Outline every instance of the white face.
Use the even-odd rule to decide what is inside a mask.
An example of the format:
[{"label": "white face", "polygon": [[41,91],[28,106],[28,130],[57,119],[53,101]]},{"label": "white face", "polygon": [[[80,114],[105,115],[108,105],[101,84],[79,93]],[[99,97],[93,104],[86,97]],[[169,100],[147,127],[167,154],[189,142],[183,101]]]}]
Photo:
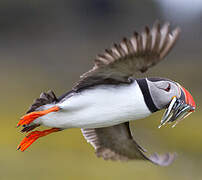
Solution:
[{"label": "white face", "polygon": [[165,106],[168,106],[174,96],[175,96],[178,98],[180,98],[181,94],[181,91],[179,87],[176,83],[172,81],[167,79],[149,78],[147,80],[149,90],[154,103],[158,109],[162,109],[167,107]]}]

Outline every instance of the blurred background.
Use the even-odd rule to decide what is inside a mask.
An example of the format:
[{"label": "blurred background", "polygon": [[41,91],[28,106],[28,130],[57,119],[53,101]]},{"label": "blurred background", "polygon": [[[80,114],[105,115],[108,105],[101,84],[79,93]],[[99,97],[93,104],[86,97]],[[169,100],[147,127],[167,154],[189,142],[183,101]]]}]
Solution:
[{"label": "blurred background", "polygon": [[[141,179],[182,179],[186,180],[195,179],[202,179],[202,125],[200,105],[202,101],[202,64],[201,60],[202,52],[201,46],[202,38],[202,0],[138,0],[127,0],[123,1],[119,0],[37,0],[33,1],[21,0],[0,0],[0,70],[1,98],[0,110],[1,114],[0,123],[0,180],[15,179],[84,179],[104,180]],[[172,27],[180,26],[182,30],[181,36],[174,49],[164,61],[141,76],[158,76],[170,78],[180,83],[190,91],[196,100],[197,106],[196,112],[174,128],[167,127],[157,128],[163,112],[156,113],[147,119],[136,121],[135,125],[136,138],[138,142],[151,152],[165,152],[169,151],[178,153],[178,158],[171,166],[163,168],[143,161],[135,161],[126,163],[106,161],[96,158],[93,148],[85,142],[79,129],[72,129],[51,135],[41,139],[32,145],[26,152],[22,153],[15,150],[18,144],[24,136],[15,127],[19,119],[26,111],[34,99],[38,97],[40,93],[52,89],[58,96],[71,89],[72,85],[78,80],[80,75],[92,67],[92,62],[96,54],[108,47],[114,42],[119,42],[123,36],[131,36],[134,30],[140,31],[147,24],[151,26],[156,19],[162,22],[171,21]]]}]

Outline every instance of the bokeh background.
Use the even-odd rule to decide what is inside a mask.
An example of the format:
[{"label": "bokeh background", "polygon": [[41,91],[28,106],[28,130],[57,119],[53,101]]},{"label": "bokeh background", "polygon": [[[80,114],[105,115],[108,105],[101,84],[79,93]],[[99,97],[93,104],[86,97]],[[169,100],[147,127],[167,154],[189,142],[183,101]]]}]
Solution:
[{"label": "bokeh background", "polygon": [[[105,180],[140,179],[163,179],[167,180],[174,179],[194,180],[202,179],[202,125],[200,105],[202,101],[202,64],[201,60],[202,54],[202,0],[196,0],[124,0],[39,0],[0,0],[0,82],[1,86],[0,105],[0,180],[21,179],[68,179],[72,180],[81,179]],[[114,42],[118,42],[124,36],[130,36],[134,30],[141,30],[146,24],[151,25],[157,19],[162,22],[170,21],[173,27],[179,25],[182,31],[179,41],[169,56],[161,63],[142,76],[157,76],[166,77],[177,81],[190,90],[196,101],[197,105],[196,112],[174,128],[166,127],[158,129],[162,112],[157,113],[146,119],[137,121],[135,125],[136,138],[140,144],[151,151],[163,152],[175,150],[178,154],[178,158],[171,166],[163,168],[143,161],[135,161],[126,163],[105,161],[95,157],[93,148],[85,142],[79,129],[72,129],[51,135],[41,139],[32,145],[26,152],[22,153],[15,150],[18,144],[24,136],[15,127],[19,119],[25,112],[34,99],[38,97],[40,93],[52,89],[58,96],[70,89],[78,79],[80,74],[92,67],[92,61],[97,53],[108,47]]]}]

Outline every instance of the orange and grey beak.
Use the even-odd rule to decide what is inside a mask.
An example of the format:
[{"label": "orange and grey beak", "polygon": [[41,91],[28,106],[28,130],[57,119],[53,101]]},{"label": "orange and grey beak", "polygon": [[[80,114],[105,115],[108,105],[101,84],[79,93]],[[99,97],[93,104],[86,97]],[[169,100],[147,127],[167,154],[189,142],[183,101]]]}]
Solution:
[{"label": "orange and grey beak", "polygon": [[192,107],[192,110],[191,108],[190,112],[194,112],[194,111],[196,107],[195,101],[194,100],[192,96],[189,92],[190,91],[187,91],[184,87],[180,86],[182,94],[181,92],[181,95],[180,100],[182,98],[185,102],[186,104]]},{"label": "orange and grey beak", "polygon": [[178,84],[179,88],[181,92],[180,98],[178,98],[174,96],[171,101],[162,118],[161,123],[159,126],[159,128],[163,125],[164,125],[168,122],[172,123],[172,122],[176,121],[176,123],[171,127],[175,127],[175,126],[178,122],[182,120],[192,113],[195,110],[196,106],[195,102],[191,94],[183,87]]}]

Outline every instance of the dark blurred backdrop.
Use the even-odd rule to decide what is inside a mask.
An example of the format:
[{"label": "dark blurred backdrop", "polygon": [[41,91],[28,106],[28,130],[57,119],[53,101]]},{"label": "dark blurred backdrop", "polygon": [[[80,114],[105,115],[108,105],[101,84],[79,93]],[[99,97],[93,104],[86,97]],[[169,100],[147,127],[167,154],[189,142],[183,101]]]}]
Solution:
[{"label": "dark blurred backdrop", "polygon": [[[202,64],[201,60],[202,50],[202,0],[193,1],[185,0],[161,0],[124,0],[45,0],[41,1],[37,0],[0,0],[0,58],[1,108],[0,145],[0,179],[105,179],[154,179],[202,179],[201,169],[202,165],[202,136],[201,129],[202,125],[200,108],[202,87]],[[177,151],[179,156],[172,166],[163,168],[144,162],[117,163],[104,161],[95,157],[92,147],[85,142],[79,130],[68,130],[40,140],[24,153],[15,151],[17,145],[24,136],[19,133],[15,126],[20,116],[22,116],[32,102],[41,92],[51,89],[59,95],[71,89],[72,85],[78,80],[80,75],[92,67],[92,62],[96,54],[108,47],[114,42],[119,42],[123,36],[131,36],[134,30],[142,30],[145,25],[152,25],[155,20],[171,22],[172,27],[180,26],[182,30],[180,38],[175,47],[166,60],[161,63],[142,76],[157,76],[166,77],[177,81],[190,90],[197,103],[197,111],[174,129],[168,127],[157,129],[162,113],[158,113],[144,120],[136,121],[136,128],[137,140],[145,147],[153,151],[163,152],[168,151]]]}]

